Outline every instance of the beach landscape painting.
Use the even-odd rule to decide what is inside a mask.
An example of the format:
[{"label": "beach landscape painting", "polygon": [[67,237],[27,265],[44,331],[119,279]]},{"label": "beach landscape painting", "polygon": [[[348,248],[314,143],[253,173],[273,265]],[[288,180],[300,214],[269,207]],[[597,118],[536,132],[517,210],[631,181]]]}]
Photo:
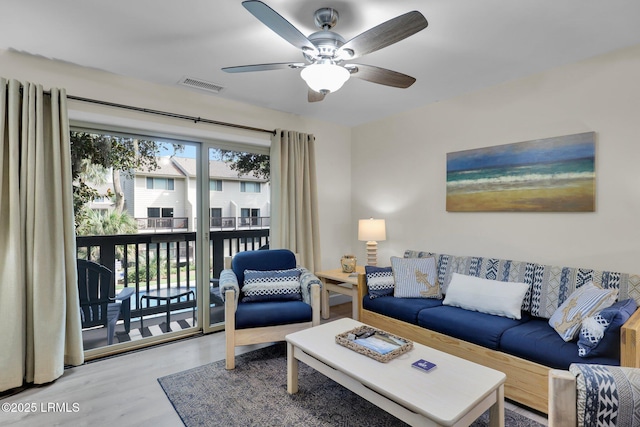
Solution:
[{"label": "beach landscape painting", "polygon": [[447,153],[446,209],[450,212],[520,211],[525,212],[593,212],[595,208],[595,132],[583,133],[482,148],[455,152]]}]

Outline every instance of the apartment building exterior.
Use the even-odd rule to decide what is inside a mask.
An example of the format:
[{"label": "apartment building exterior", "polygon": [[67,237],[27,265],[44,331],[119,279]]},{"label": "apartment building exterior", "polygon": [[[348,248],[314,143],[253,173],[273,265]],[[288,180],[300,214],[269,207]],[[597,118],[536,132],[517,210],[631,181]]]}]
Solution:
[{"label": "apartment building exterior", "polygon": [[[152,171],[137,171],[130,177],[122,177],[122,186],[125,197],[125,210],[138,221],[138,232],[170,231],[175,230],[195,231],[197,216],[196,197],[197,193],[196,176],[196,159],[175,156],[159,158],[157,169]],[[248,175],[240,175],[225,162],[210,160],[209,165],[209,221],[211,229],[258,228],[267,228],[270,224],[270,186],[267,180]]]}]

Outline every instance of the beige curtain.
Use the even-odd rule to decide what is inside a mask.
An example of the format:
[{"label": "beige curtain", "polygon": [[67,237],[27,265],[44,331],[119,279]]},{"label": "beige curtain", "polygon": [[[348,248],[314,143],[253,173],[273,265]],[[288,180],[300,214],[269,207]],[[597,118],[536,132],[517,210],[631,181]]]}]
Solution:
[{"label": "beige curtain", "polygon": [[272,202],[271,213],[270,248],[287,248],[298,254],[302,266],[312,271],[318,271],[320,267],[320,247],[315,159],[315,137],[310,134],[277,130],[271,141],[270,161],[271,169],[271,194]]},{"label": "beige curtain", "polygon": [[62,375],[65,364],[77,365],[83,363],[81,326],[78,303],[68,116],[65,90],[52,89],[50,94],[44,94],[42,86],[0,78],[0,369],[0,391],[20,386],[25,382],[39,384],[50,382]]}]

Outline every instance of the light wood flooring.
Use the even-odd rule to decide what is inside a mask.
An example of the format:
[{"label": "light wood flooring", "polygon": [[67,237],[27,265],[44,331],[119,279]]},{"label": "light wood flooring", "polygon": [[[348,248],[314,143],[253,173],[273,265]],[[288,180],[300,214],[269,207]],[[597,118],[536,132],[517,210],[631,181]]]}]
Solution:
[{"label": "light wood flooring", "polygon": [[[183,425],[159,384],[156,378],[224,359],[224,331],[203,336],[195,337],[85,364],[81,366],[67,369],[62,377],[49,385],[30,388],[17,394],[0,399],[3,410],[0,414],[0,426],[100,426],[113,425],[121,427],[134,426],[172,427]],[[331,307],[331,317],[328,321],[351,316],[351,303]],[[507,402],[506,407],[525,414],[546,425],[546,418],[530,413]],[[253,350],[260,346],[248,346],[236,349],[237,354]],[[6,403],[13,405],[22,412],[5,412]],[[215,414],[211,414],[213,426],[215,424]],[[26,411],[34,408],[33,412]]]}]

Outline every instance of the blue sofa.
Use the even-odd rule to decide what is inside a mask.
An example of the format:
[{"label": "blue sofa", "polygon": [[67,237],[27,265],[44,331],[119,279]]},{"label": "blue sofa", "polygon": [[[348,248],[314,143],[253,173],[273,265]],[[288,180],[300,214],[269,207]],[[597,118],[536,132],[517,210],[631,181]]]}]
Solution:
[{"label": "blue sofa", "polygon": [[[513,319],[442,304],[443,299],[425,298],[397,298],[392,295],[371,298],[368,291],[365,274],[359,276],[360,321],[387,331],[506,373],[505,396],[542,412],[548,410],[548,369],[568,369],[572,363],[581,363],[640,367],[640,310],[635,310],[640,303],[640,276],[629,274],[570,267],[562,267],[486,257],[461,256],[409,250],[404,253],[405,258],[435,257],[438,281],[444,295],[454,273],[507,282],[518,282],[530,285],[522,304],[521,319]],[[611,309],[610,327],[594,352],[584,357],[579,355],[577,339],[566,343],[549,324],[549,319],[573,291],[589,281],[603,288],[618,289],[618,300]]]}]

